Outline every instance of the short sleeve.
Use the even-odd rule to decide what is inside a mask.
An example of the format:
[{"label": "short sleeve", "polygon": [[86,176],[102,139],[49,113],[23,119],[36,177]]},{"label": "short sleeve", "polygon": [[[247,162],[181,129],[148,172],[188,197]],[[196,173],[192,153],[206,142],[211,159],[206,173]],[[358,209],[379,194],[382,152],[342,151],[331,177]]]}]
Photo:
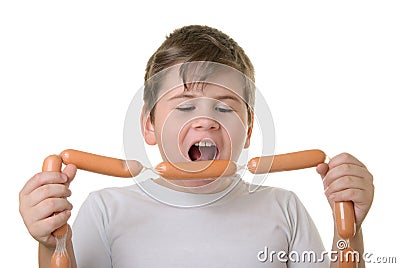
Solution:
[{"label": "short sleeve", "polygon": [[107,231],[108,221],[106,211],[103,205],[104,203],[100,195],[95,192],[90,194],[81,207],[72,228],[73,233],[72,242],[73,240],[74,251],[77,263],[77,267],[82,268],[96,267],[97,268],[108,268],[112,267],[110,249],[107,236]]},{"label": "short sleeve", "polygon": [[291,229],[291,236],[288,255],[288,267],[293,268],[313,267],[324,268],[329,267],[329,258],[327,258],[326,252],[317,229],[312,219],[304,206],[296,195],[293,192],[292,195],[289,199],[288,207],[289,213],[289,218]]}]

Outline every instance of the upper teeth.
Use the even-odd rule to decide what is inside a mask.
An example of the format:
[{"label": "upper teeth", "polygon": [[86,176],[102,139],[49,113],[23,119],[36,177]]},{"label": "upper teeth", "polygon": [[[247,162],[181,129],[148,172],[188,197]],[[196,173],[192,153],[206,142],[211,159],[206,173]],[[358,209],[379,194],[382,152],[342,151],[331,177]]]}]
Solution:
[{"label": "upper teeth", "polygon": [[198,147],[202,146],[207,147],[215,146],[212,142],[208,141],[202,141],[195,143],[195,146],[200,146]]}]

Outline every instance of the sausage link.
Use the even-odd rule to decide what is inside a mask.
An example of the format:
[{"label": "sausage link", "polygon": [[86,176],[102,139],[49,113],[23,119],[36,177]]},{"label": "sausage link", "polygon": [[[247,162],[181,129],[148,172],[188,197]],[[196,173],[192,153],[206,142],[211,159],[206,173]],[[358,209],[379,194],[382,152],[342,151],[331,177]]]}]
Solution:
[{"label": "sausage link", "polygon": [[345,201],[343,202],[335,202],[334,207],[334,214],[337,230],[338,233],[340,237],[344,239],[348,239],[354,236],[356,231],[355,218],[354,209],[354,205],[352,201]]},{"label": "sausage link", "polygon": [[50,265],[51,268],[70,268],[70,261],[69,256],[65,253],[67,252],[55,252],[52,256],[51,260]]},{"label": "sausage link", "polygon": [[[114,158],[102,156],[70,149],[62,152],[59,156],[49,156],[44,162],[43,167],[43,171],[60,171],[62,162],[66,164],[75,164],[77,168],[106,175],[121,177],[130,177],[138,175],[143,168],[140,162],[133,160],[126,161]],[[235,163],[228,160],[211,160],[209,161],[183,162],[176,163],[162,162],[155,167],[154,171],[166,179],[188,179],[215,178],[227,176],[231,176],[236,173],[237,167]],[[272,172],[287,171],[312,167],[324,162],[326,157],[324,152],[320,150],[308,150],[304,151],[278,155],[257,157],[250,160],[247,165],[250,172],[257,174]],[[339,235],[344,239],[348,239],[354,236],[355,232],[355,220],[353,202],[335,202],[335,221]]]},{"label": "sausage link", "polygon": [[[51,265],[50,263],[51,268],[69,268],[70,266],[70,262],[69,257],[66,250],[61,251],[63,252],[57,252],[55,251],[51,259]],[[61,172],[62,164],[62,160],[60,156],[56,155],[51,155],[47,157],[46,157],[43,163],[42,170],[43,171]],[[65,235],[66,235],[68,228],[67,224],[65,224],[53,232],[53,235],[57,238],[61,238]]]},{"label": "sausage link", "polygon": [[294,170],[312,167],[324,162],[326,157],[325,153],[323,151],[314,149],[316,150],[309,150],[290,153],[272,156],[265,156],[252,158],[248,163],[247,166],[250,172],[254,174],[260,174],[284,171]]},{"label": "sausage link", "polygon": [[[46,157],[43,163],[42,170],[42,171],[46,171],[61,172],[62,164],[62,160],[60,156],[56,155],[51,155],[47,157]],[[53,235],[57,237],[62,237],[67,231],[67,225],[64,225],[62,226],[53,232]]]},{"label": "sausage link", "polygon": [[211,160],[207,161],[183,162],[174,163],[163,162],[157,165],[154,169],[161,177],[168,179],[190,179],[211,178],[215,178],[222,177],[231,176],[236,173],[237,169],[236,165],[234,162],[227,160]]},{"label": "sausage link", "polygon": [[[287,171],[312,167],[324,162],[326,157],[325,153],[320,150],[309,150],[273,156],[264,156],[251,159],[248,163],[248,167],[249,171],[255,174],[259,174],[271,172]],[[353,202],[350,201],[346,202],[335,202],[334,207],[335,221],[339,236],[344,239],[348,239],[354,236],[356,231],[354,208]]]},{"label": "sausage link", "polygon": [[62,167],[62,160],[60,156],[56,155],[51,155],[47,157],[46,157],[44,161],[43,160],[42,171],[44,172],[51,171],[56,172],[60,172]]},{"label": "sausage link", "polygon": [[73,164],[79,169],[106,175],[118,177],[124,177],[126,178],[135,176],[139,174],[143,168],[142,164],[135,160],[127,160],[127,161],[119,159],[89,153],[71,149],[68,149],[63,151],[60,155],[62,159],[65,164]]}]

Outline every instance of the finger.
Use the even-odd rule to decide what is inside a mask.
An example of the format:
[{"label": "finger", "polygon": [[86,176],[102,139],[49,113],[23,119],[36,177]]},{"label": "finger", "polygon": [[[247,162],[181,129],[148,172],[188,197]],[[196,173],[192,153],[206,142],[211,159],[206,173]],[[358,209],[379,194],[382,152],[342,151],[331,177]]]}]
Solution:
[{"label": "finger", "polygon": [[337,155],[330,160],[328,164],[330,169],[331,169],[339,165],[344,164],[344,163],[357,165],[365,168],[365,165],[355,157],[348,153],[342,153],[338,155]]},{"label": "finger", "polygon": [[27,197],[27,205],[31,207],[35,206],[36,205],[46,199],[51,198],[66,198],[70,196],[71,196],[71,192],[69,188],[63,184],[45,184],[36,189],[30,194]]},{"label": "finger", "polygon": [[57,229],[66,224],[71,215],[71,211],[70,210],[66,210],[64,211],[53,215],[35,223],[30,230],[31,235],[35,237],[44,237],[48,236]]},{"label": "finger", "polygon": [[31,212],[33,216],[33,221],[37,221],[42,220],[53,215],[54,213],[58,213],[67,210],[72,210],[73,206],[72,205],[67,199],[63,198],[50,198],[41,202],[37,205],[33,207]]},{"label": "finger", "polygon": [[368,179],[372,179],[372,176],[367,169],[358,165],[354,164],[345,163],[337,166],[329,170],[325,176],[323,180],[323,183],[325,188],[327,187],[336,180],[342,177],[346,176],[350,176]]},{"label": "finger", "polygon": [[317,173],[321,176],[322,180],[324,178],[329,170],[329,168],[328,164],[324,163],[320,163],[322,164],[319,164],[316,168]]},{"label": "finger", "polygon": [[345,189],[345,190],[333,193],[332,194],[328,196],[328,199],[333,202],[349,201],[353,201],[356,204],[364,201],[363,197],[365,194],[365,190],[361,189],[356,189],[352,188],[350,189]]},{"label": "finger", "polygon": [[68,179],[66,175],[60,172],[40,172],[35,175],[30,179],[29,179],[20,192],[20,195],[25,195],[29,194],[34,190],[39,187],[46,184],[63,183],[65,183]]},{"label": "finger", "polygon": [[325,195],[329,198],[332,194],[349,189],[354,189],[365,190],[367,187],[363,178],[356,177],[352,176],[345,176],[338,179],[336,180],[329,185],[325,190]]},{"label": "finger", "polygon": [[66,224],[71,215],[71,210],[66,210],[64,211],[47,218],[43,221],[43,224],[47,225],[50,229],[50,231],[51,233],[55,231],[57,229]]},{"label": "finger", "polygon": [[66,183],[67,186],[69,186],[69,185],[75,177],[77,171],[77,167],[76,166],[72,164],[68,164],[63,170],[62,173],[66,175],[68,179]]}]

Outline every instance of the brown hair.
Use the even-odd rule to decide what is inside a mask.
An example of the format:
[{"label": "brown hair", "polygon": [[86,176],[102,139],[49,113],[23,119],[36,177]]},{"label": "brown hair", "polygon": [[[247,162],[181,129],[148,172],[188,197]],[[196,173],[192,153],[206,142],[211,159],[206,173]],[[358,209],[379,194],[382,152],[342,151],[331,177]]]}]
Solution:
[{"label": "brown hair", "polygon": [[[192,25],[179,28],[172,32],[150,58],[147,63],[145,75],[145,82],[149,80],[154,75],[170,67],[180,63],[186,63],[196,61],[205,61],[214,62],[227,65],[237,70],[243,74],[254,83],[254,68],[250,60],[243,50],[234,40],[224,33],[214,28],[198,25]],[[154,122],[154,109],[158,93],[158,87],[144,87],[144,100],[146,107],[151,109],[150,114],[151,122]],[[244,96],[248,111],[248,124],[250,125],[252,121],[252,112],[254,104],[255,88],[247,83],[246,83]]]}]

